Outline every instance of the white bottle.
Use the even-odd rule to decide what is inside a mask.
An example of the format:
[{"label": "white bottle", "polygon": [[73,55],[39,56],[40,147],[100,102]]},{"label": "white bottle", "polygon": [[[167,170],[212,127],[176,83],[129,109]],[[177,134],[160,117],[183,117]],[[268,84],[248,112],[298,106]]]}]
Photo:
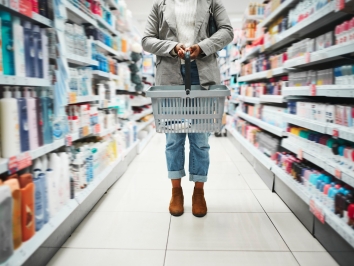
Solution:
[{"label": "white bottle", "polygon": [[61,167],[61,182],[63,185],[63,203],[65,204],[69,201],[70,197],[70,181],[69,164],[69,160],[68,156],[65,152],[61,152],[63,153],[60,153]]},{"label": "white bottle", "polygon": [[31,97],[31,93],[29,88],[25,88],[24,95],[26,99],[27,105],[28,123],[29,135],[30,149],[32,150],[38,148],[39,144],[38,132],[37,113],[35,99]]},{"label": "white bottle", "polygon": [[19,121],[18,105],[17,100],[11,97],[11,93],[8,87],[4,87],[5,90],[3,94],[5,96],[0,101],[0,114],[1,136],[1,143],[2,157],[7,158],[18,155],[21,151],[20,146]]},{"label": "white bottle", "polygon": [[54,199],[53,200],[55,213],[58,212],[61,207],[61,203],[62,187],[60,181],[61,160],[60,160],[59,156],[55,153],[51,153],[50,155],[49,166],[51,178],[51,180],[49,181],[52,185],[53,191],[52,191]]},{"label": "white bottle", "polygon": [[26,77],[25,62],[24,41],[24,33],[22,25],[21,27],[21,22],[20,18],[13,16],[12,20],[13,36],[14,43],[13,44],[14,53],[15,61],[15,72],[16,76],[22,77]]},{"label": "white bottle", "polygon": [[48,160],[47,155],[43,155],[41,158],[42,166],[42,171],[46,171],[48,169],[49,165],[49,164]]}]

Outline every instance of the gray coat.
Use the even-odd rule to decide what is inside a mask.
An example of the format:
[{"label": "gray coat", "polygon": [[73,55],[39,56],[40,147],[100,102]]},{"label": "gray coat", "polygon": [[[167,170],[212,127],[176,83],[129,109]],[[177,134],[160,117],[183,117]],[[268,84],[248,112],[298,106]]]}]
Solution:
[{"label": "gray coat", "polygon": [[[178,44],[178,40],[175,13],[175,4],[174,0],[155,0],[147,21],[142,43],[143,49],[146,51],[156,55],[156,74],[155,81],[156,85],[180,85],[184,83],[180,72],[180,59],[170,54],[171,50]],[[233,40],[233,29],[231,25],[226,11],[221,0],[198,0],[197,7],[194,37],[195,41],[203,51],[205,55],[199,57],[196,61],[198,69],[201,85],[206,88],[210,85],[220,84],[220,72],[217,61],[217,54],[216,52],[220,50]],[[209,8],[212,3],[213,5],[212,9],[218,30],[212,37],[208,37]]]}]

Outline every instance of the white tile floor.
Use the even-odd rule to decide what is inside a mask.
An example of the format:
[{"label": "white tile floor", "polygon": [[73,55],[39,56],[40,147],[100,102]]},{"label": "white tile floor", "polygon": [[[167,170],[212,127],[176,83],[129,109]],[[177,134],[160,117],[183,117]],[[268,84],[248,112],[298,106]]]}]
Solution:
[{"label": "white tile floor", "polygon": [[[170,181],[166,178],[166,165],[164,155],[165,138],[163,134],[157,134],[142,153],[133,162],[127,171],[98,203],[50,262],[49,265],[83,265],[87,266],[106,265],[182,266],[187,265],[199,266],[210,265],[283,265],[326,266],[337,265],[316,239],[312,237],[277,195],[271,192],[251,166],[227,138],[210,137],[211,151],[211,164],[209,174],[209,180],[206,184],[205,192],[209,213],[203,218],[195,218],[191,212],[191,198],[193,190],[193,183],[189,182],[187,177],[183,179],[185,202],[185,214],[180,217],[171,217],[167,211],[171,193]],[[188,156],[185,168],[188,169]]]}]

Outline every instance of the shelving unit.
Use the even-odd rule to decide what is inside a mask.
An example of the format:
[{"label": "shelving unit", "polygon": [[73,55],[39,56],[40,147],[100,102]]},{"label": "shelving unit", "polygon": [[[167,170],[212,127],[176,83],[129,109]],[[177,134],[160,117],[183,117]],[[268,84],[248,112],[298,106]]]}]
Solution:
[{"label": "shelving unit", "polygon": [[139,143],[138,150],[138,154],[140,154],[144,149],[149,142],[156,133],[156,131],[155,130],[151,130],[151,132],[149,132],[148,136]]},{"label": "shelving unit", "polygon": [[238,99],[241,101],[249,103],[258,104],[260,103],[260,98],[256,97],[251,97],[240,95],[239,94]]},{"label": "shelving unit", "polygon": [[111,33],[116,36],[120,35],[119,34],[118,31],[113,28],[113,26],[109,25],[104,19],[97,15],[95,15],[95,17],[98,23],[101,25]]},{"label": "shelving unit", "polygon": [[322,85],[320,86],[316,86],[316,88],[314,92],[309,86],[291,87],[286,87],[282,88],[282,92],[283,96],[315,96],[336,97],[342,97],[346,98],[350,97],[354,97],[354,85]]},{"label": "shelving unit", "polygon": [[285,68],[281,67],[277,68],[269,70],[256,73],[240,77],[239,80],[239,82],[244,82],[257,80],[271,78],[271,77],[283,75],[287,73],[287,71]]},{"label": "shelving unit", "polygon": [[96,78],[100,79],[115,80],[119,80],[119,76],[114,74],[101,71],[97,70],[93,70],[95,71],[92,71],[93,77]]},{"label": "shelving unit", "polygon": [[68,18],[75,23],[80,25],[83,24],[90,24],[96,27],[98,27],[97,21],[96,21],[94,17],[90,15],[85,13],[79,9],[77,8],[71,3],[74,0],[63,0],[64,4],[68,11]]},{"label": "shelving unit", "polygon": [[41,87],[49,87],[51,86],[51,82],[49,80],[37,78],[22,77],[16,76],[4,75],[0,75],[0,85],[7,85],[22,86]]},{"label": "shelving unit", "polygon": [[293,4],[297,2],[297,0],[286,0],[279,6],[269,15],[260,22],[258,26],[262,28],[265,27],[266,27],[273,22],[275,18],[276,18],[287,11]]},{"label": "shelving unit", "polygon": [[301,38],[306,35],[319,29],[347,15],[344,13],[335,11],[335,2],[332,1],[325,6],[320,10],[315,13],[284,32],[278,35],[276,40],[273,41],[275,42],[264,47],[264,52],[270,52],[280,48],[292,42],[297,39]]},{"label": "shelving unit", "polygon": [[69,63],[76,65],[83,66],[98,66],[98,62],[95,60],[93,60],[90,58],[85,57],[74,54],[67,54],[66,57]]},{"label": "shelving unit", "polygon": [[236,114],[243,119],[248,121],[253,124],[258,126],[263,129],[275,135],[282,137],[287,135],[286,131],[283,129],[272,125],[265,122],[261,120],[244,113],[240,111],[239,110]]},{"label": "shelving unit", "polygon": [[154,118],[152,116],[152,118],[145,122],[142,122],[138,123],[137,129],[137,133],[138,132],[142,130],[147,126],[153,123],[154,122]]},{"label": "shelving unit", "polygon": [[130,162],[124,162],[123,159],[130,156],[134,158],[137,154],[137,147],[140,141],[136,141],[114,162],[112,163],[102,172],[84,189],[80,192],[76,194],[74,199],[69,200],[67,204],[61,207],[60,211],[39,231],[29,240],[23,243],[7,261],[2,265],[7,266],[16,266],[25,264],[30,265],[38,265],[40,261],[46,261],[51,258],[52,254],[56,252],[55,248],[51,251],[46,250],[44,251],[39,248],[47,241],[55,236],[57,237],[56,242],[64,242],[67,238],[74,230],[79,223],[83,220],[89,211],[102,196],[109,187],[113,185],[126,170]]},{"label": "shelving unit", "polygon": [[152,108],[150,108],[142,112],[131,116],[130,120],[135,121],[139,120],[143,117],[147,115],[152,114]]},{"label": "shelving unit", "polygon": [[282,103],[286,100],[285,99],[283,95],[261,95],[260,98],[260,102],[263,103]]}]

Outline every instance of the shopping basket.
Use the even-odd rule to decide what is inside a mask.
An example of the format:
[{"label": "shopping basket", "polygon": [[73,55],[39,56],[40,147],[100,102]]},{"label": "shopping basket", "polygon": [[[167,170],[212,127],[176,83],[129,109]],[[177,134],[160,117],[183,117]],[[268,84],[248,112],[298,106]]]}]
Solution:
[{"label": "shopping basket", "polygon": [[191,85],[191,65],[189,52],[186,52],[185,57],[186,70],[185,79],[185,86],[181,85],[165,86],[153,86],[146,91],[146,96],[152,98],[153,115],[155,119],[156,131],[159,133],[191,133],[214,132],[219,132],[222,126],[222,118],[224,110],[225,97],[230,95],[229,89],[224,85],[211,85],[208,90],[203,89],[201,85]]}]

